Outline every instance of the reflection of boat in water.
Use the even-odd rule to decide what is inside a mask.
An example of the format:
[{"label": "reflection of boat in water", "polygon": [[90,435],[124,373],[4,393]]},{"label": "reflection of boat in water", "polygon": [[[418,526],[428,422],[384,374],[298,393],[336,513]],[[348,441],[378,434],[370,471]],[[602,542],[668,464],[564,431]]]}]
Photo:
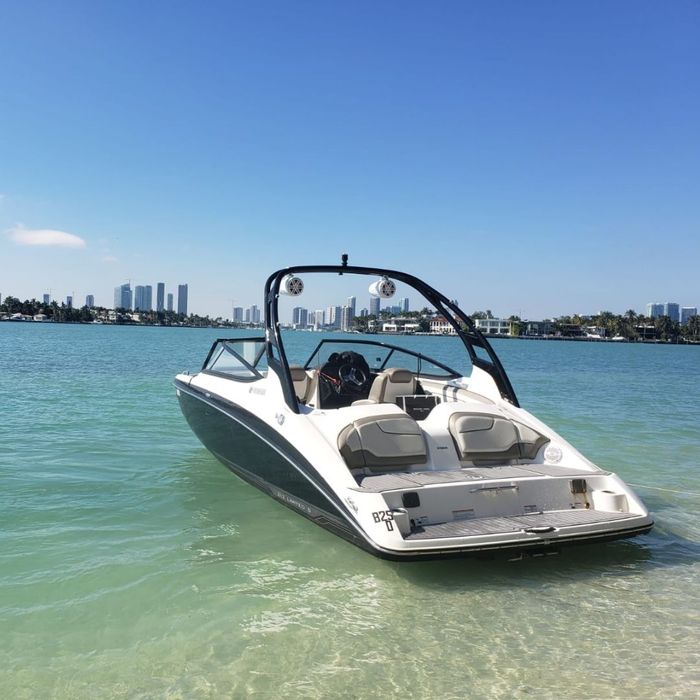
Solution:
[{"label": "reflection of boat in water", "polygon": [[[549,551],[564,545],[629,537],[649,531],[654,523],[644,505],[616,475],[595,466],[546,425],[520,407],[508,377],[490,345],[458,307],[419,279],[401,272],[344,265],[338,266],[301,266],[278,271],[268,279],[265,289],[265,336],[216,340],[197,375],[179,374],[174,381],[184,415],[199,438],[229,469],[291,508],[376,555],[399,560],[466,555],[501,550],[512,553]],[[411,347],[411,337],[392,339],[392,343],[356,338],[322,339],[303,364],[290,364],[280,322],[280,295],[299,296],[304,290],[304,282],[325,291],[319,276],[329,276],[346,287],[353,280],[379,277],[369,290],[376,297],[389,298],[400,285],[402,293],[422,295],[418,305],[436,309],[453,327],[464,356],[456,366],[471,365],[471,372],[452,368],[453,359],[429,358]]]}]

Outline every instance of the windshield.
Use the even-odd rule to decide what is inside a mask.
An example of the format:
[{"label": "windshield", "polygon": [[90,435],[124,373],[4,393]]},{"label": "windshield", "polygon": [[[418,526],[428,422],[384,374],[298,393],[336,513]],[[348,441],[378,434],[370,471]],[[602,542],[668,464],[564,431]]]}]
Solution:
[{"label": "windshield", "polygon": [[362,355],[370,370],[374,373],[380,372],[390,367],[396,367],[406,369],[419,376],[433,377],[443,379],[455,378],[461,376],[459,372],[419,353],[412,352],[390,344],[366,340],[339,340],[330,339],[321,341],[305,364],[306,369],[314,368],[320,369],[329,362],[333,354],[341,354],[345,352],[354,352]]}]

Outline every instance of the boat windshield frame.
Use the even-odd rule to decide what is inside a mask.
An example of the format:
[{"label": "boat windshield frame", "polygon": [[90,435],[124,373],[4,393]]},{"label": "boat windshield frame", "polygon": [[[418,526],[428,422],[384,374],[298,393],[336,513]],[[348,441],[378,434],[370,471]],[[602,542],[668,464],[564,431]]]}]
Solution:
[{"label": "boat windshield frame", "polygon": [[[490,344],[468,315],[441,293],[415,276],[399,271],[373,267],[353,266],[344,263],[340,265],[305,265],[283,268],[271,274],[266,281],[264,291],[264,310],[267,359],[268,366],[279,376],[285,401],[290,410],[296,413],[300,411],[282,338],[278,304],[281,283],[286,276],[319,273],[344,275],[349,274],[370,277],[384,277],[404,283],[424,297],[449,324],[465,347],[472,365],[488,373],[494,381],[502,397],[518,408],[518,401],[510,381],[497,355]],[[477,355],[476,348],[481,348],[487,355],[489,360]]]}]

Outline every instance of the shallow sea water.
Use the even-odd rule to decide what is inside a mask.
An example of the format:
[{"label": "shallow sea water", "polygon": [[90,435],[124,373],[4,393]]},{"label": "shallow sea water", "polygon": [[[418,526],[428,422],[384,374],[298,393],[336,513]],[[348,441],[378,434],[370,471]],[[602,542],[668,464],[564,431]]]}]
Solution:
[{"label": "shallow sea water", "polygon": [[[425,698],[690,698],[700,694],[700,348],[502,340],[495,343],[523,405],[561,433],[593,461],[615,471],[636,488],[656,517],[653,533],[634,540],[566,550],[561,556],[510,562],[460,561],[400,564],[380,561],[321,529],[235,478],[198,443],[180,414],[171,380],[179,370],[196,370],[219,331],[208,330],[1,323],[0,328],[0,698],[420,697]],[[414,338],[427,354],[448,360],[456,350],[454,338]],[[305,359],[320,336],[298,333],[289,338],[291,359]]]}]

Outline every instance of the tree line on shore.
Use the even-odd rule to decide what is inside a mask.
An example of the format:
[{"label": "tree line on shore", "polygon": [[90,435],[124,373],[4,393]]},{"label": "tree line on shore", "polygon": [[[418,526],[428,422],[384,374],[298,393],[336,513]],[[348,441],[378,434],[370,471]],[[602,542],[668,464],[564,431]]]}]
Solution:
[{"label": "tree line on shore", "polygon": [[103,307],[73,307],[54,301],[48,304],[40,302],[35,299],[22,301],[12,296],[7,296],[0,305],[0,313],[11,315],[20,314],[33,317],[41,314],[45,316],[47,321],[66,323],[91,323],[97,321],[107,322],[122,325],[181,325],[199,327],[211,326],[214,322],[207,316],[202,317],[196,314],[183,315],[173,311],[132,311],[128,309],[118,308],[113,310]]}]

